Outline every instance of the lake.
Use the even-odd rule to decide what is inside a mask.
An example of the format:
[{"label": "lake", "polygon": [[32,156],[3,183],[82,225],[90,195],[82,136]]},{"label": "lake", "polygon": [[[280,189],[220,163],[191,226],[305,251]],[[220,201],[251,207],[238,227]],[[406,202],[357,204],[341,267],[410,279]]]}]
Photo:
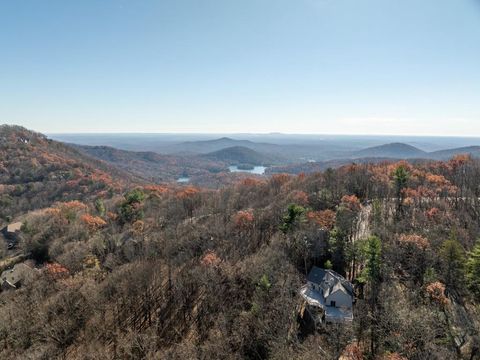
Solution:
[{"label": "lake", "polygon": [[181,178],[177,179],[177,182],[180,183],[187,183],[191,180],[190,179],[189,177],[179,177]]},{"label": "lake", "polygon": [[262,166],[256,166],[252,169],[247,170],[239,169],[238,166],[229,166],[230,173],[231,172],[241,172],[254,174],[258,175],[262,175],[265,173],[266,167]]}]

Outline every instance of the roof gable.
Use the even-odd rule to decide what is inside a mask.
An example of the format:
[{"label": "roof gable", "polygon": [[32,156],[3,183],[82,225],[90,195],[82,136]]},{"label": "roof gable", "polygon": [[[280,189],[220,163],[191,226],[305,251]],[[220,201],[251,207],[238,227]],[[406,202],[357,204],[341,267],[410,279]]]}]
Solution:
[{"label": "roof gable", "polygon": [[342,294],[350,296],[349,292],[347,291],[343,285],[339,282],[332,287],[330,288],[328,294],[325,294],[325,298],[326,298],[338,292],[342,293]]},{"label": "roof gable", "polygon": [[307,277],[307,281],[315,284],[320,286],[323,290],[325,298],[338,291],[340,291],[350,296],[353,296],[353,288],[352,284],[339,274],[332,270],[319,268],[314,266],[311,270]]}]

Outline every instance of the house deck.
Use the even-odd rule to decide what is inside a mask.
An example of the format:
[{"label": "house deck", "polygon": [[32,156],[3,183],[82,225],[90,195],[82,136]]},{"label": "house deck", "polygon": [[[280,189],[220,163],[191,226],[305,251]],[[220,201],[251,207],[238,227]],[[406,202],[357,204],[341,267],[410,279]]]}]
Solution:
[{"label": "house deck", "polygon": [[349,322],[353,321],[353,311],[349,309],[332,307],[326,305],[323,297],[318,291],[311,289],[307,284],[301,288],[300,292],[301,296],[305,299],[310,306],[319,307],[324,311],[325,315],[325,320],[328,322]]}]

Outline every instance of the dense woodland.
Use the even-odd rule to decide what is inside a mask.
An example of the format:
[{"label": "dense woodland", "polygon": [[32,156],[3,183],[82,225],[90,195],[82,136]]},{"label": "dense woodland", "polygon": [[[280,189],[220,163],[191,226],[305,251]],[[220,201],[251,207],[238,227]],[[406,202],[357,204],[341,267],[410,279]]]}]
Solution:
[{"label": "dense woodland", "polygon": [[56,201],[60,200],[65,201],[84,198],[94,195],[109,196],[106,192],[110,191],[110,195],[121,190],[131,180],[131,176],[105,163],[86,157],[72,148],[61,143],[50,140],[44,136],[17,126],[0,125],[0,223],[10,221],[12,217],[26,211],[46,207]]},{"label": "dense woodland", "polygon": [[102,146],[85,146],[75,145],[75,148],[87,155],[106,162],[112,165],[120,168],[136,177],[147,181],[156,183],[161,182],[175,181],[181,177],[188,177],[197,182],[202,182],[205,178],[209,179],[222,171],[224,171],[229,167],[226,163],[219,161],[212,160],[205,156],[191,156],[169,155],[163,155],[152,152],[137,152],[121,150],[110,147]]},{"label": "dense woodland", "polygon": [[[96,164],[65,146],[18,128],[2,128],[0,167],[1,217],[5,223],[20,218],[24,223],[18,250],[36,264],[38,275],[15,290],[0,292],[0,358],[39,359],[65,358],[70,359],[323,359],[480,359],[480,250],[479,235],[480,161],[460,155],[446,162],[427,162],[413,165],[405,162],[351,165],[307,175],[278,174],[263,178],[245,178],[216,191],[189,186],[144,184],[121,180],[121,172],[105,173],[103,163]],[[354,283],[357,297],[352,325],[329,325],[314,330],[299,314],[301,299],[298,293],[311,266],[331,267]],[[7,259],[10,253],[3,248],[2,255]],[[42,160],[37,162],[39,148]]]}]

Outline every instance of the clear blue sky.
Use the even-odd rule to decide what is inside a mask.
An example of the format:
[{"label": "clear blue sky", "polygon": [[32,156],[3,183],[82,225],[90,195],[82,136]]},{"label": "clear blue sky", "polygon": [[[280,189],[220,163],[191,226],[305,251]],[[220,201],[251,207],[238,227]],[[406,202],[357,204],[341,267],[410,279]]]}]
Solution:
[{"label": "clear blue sky", "polygon": [[480,0],[145,0],[0,0],[0,123],[16,123],[43,132],[257,132],[386,134],[480,135]]}]

